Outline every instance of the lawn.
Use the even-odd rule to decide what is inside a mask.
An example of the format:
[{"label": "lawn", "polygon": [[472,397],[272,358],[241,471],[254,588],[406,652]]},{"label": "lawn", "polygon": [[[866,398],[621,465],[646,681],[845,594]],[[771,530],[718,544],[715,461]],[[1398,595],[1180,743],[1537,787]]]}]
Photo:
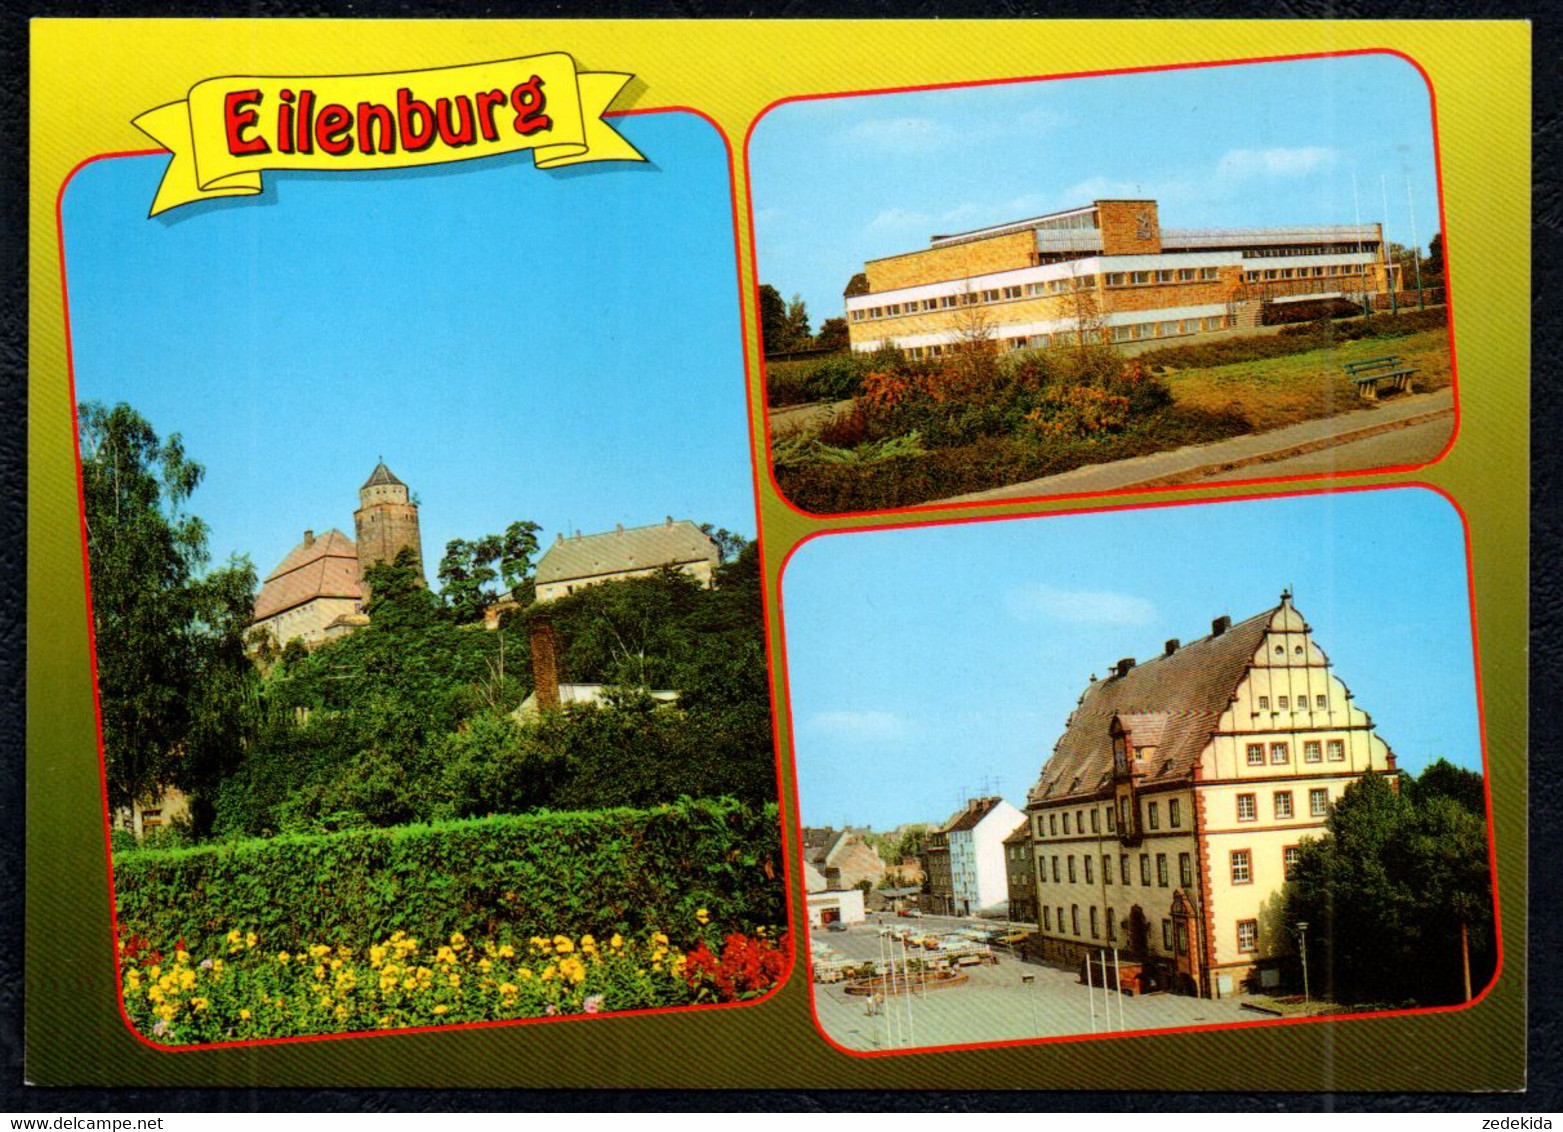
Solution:
[{"label": "lawn", "polygon": [[1211,410],[1238,408],[1256,433],[1366,407],[1352,383],[1340,370],[1343,363],[1393,354],[1418,371],[1412,381],[1417,392],[1428,392],[1449,386],[1451,373],[1447,331],[1438,328],[1398,337],[1359,339],[1301,353],[1203,368],[1163,369],[1161,373],[1179,406]]}]

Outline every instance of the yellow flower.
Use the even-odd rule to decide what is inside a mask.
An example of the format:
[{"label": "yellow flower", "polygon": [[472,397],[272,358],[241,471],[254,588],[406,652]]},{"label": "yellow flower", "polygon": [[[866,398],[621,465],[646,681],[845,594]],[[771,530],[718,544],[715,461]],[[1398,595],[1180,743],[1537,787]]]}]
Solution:
[{"label": "yellow flower", "polygon": [[526,967],[521,967],[518,973],[520,978],[524,981],[529,980],[533,978],[533,973],[531,969]]},{"label": "yellow flower", "polygon": [[615,932],[610,941],[610,945],[613,949],[617,950],[622,948],[624,942],[622,937],[619,933]]},{"label": "yellow flower", "polygon": [[248,932],[245,938],[245,943],[247,948],[253,948],[258,943],[258,936],[253,932]]},{"label": "yellow flower", "polygon": [[192,1007],[199,1011],[203,1011],[207,1008],[208,1000],[201,997],[196,997],[191,999],[191,1003]]},{"label": "yellow flower", "polygon": [[242,934],[237,928],[228,932],[226,939],[229,944],[238,944],[242,938]]},{"label": "yellow flower", "polygon": [[141,979],[139,974],[136,970],[132,969],[126,972],[126,979],[128,984],[131,989],[139,989],[141,983]]},{"label": "yellow flower", "polygon": [[164,1005],[158,1009],[157,1013],[164,1021],[171,1021],[177,1012],[177,1007],[170,1005]]},{"label": "yellow flower", "polygon": [[450,943],[453,948],[458,951],[465,947],[467,942],[466,937],[459,932],[451,934]]},{"label": "yellow flower", "polygon": [[518,993],[519,988],[514,984],[507,982],[499,986],[500,993],[505,996],[512,996]]},{"label": "yellow flower", "polygon": [[656,932],[651,937],[654,943],[662,945],[668,944],[669,940],[665,934],[660,932]]},{"label": "yellow flower", "polygon": [[510,959],[515,957],[514,948],[508,943],[500,946],[497,953],[500,958]]},{"label": "yellow flower", "polygon": [[695,917],[700,924],[705,926],[709,921],[709,914],[707,909],[702,907],[696,911]]},{"label": "yellow flower", "polygon": [[449,974],[447,981],[449,986],[453,988],[458,988],[461,984],[461,979],[460,975],[456,973]]},{"label": "yellow flower", "polygon": [[556,935],[552,941],[555,948],[560,955],[568,955],[574,950],[574,946],[569,937],[562,935]]},{"label": "yellow flower", "polygon": [[246,1008],[245,1009],[241,1009],[239,1013],[241,1020],[249,1020],[252,1016],[252,1012]]},{"label": "yellow flower", "polygon": [[161,977],[162,969],[160,965],[154,965],[149,972],[150,976],[154,979]]},{"label": "yellow flower", "polygon": [[286,951],[282,951],[277,956],[278,963],[282,964],[286,964],[290,961],[291,957],[290,953]]},{"label": "yellow flower", "polygon": [[416,989],[417,985],[417,979],[409,976],[402,984],[405,989],[410,990]]},{"label": "yellow flower", "polygon": [[186,969],[180,972],[179,981],[180,988],[183,990],[190,990],[194,988],[197,980],[194,971]]},{"label": "yellow flower", "polygon": [[176,951],[176,962],[181,965],[187,965],[190,961],[190,955],[188,951],[181,949]]},{"label": "yellow flower", "polygon": [[309,950],[311,957],[320,958],[330,953],[331,949],[329,945],[324,944],[311,946]]},{"label": "yellow flower", "polygon": [[384,960],[387,953],[387,947],[376,945],[370,948],[370,952],[371,966],[378,968]]},{"label": "yellow flower", "polygon": [[435,1015],[442,1015],[446,1013],[448,1009],[447,1005],[441,1004],[435,1006],[432,1011]]},{"label": "yellow flower", "polygon": [[323,980],[326,976],[326,967],[322,964],[317,964],[314,970],[314,976],[317,981]]},{"label": "yellow flower", "polygon": [[163,990],[156,986],[152,986],[147,992],[147,997],[150,1002],[157,1003],[163,1001],[165,996]]}]

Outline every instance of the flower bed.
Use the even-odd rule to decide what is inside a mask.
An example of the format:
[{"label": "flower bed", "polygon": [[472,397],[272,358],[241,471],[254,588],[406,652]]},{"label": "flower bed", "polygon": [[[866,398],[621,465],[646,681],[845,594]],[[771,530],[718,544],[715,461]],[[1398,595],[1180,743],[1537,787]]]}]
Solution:
[{"label": "flower bed", "polygon": [[180,1045],[389,1030],[466,1023],[594,1014],[747,1000],[763,996],[779,982],[788,964],[788,940],[764,930],[707,941],[709,918],[702,908],[684,946],[675,945],[664,932],[652,932],[637,938],[554,935],[514,943],[492,939],[470,940],[458,932],[434,946],[400,932],[364,949],[315,943],[295,951],[271,951],[255,932],[231,931],[214,955],[196,956],[179,944],[167,957],[134,937],[120,945],[122,989],[127,1014],[141,1034],[161,1044]]}]

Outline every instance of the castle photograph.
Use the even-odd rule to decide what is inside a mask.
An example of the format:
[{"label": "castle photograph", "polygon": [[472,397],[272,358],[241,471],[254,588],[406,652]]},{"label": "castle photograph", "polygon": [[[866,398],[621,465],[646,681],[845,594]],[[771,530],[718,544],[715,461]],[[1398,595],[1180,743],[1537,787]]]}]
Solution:
[{"label": "castle photograph", "polygon": [[[597,1016],[759,1001],[779,985],[791,955],[726,143],[701,116],[672,111],[638,116],[626,131],[658,164],[655,178],[614,162],[585,179],[481,160],[437,176],[394,172],[333,183],[281,177],[252,208],[191,208],[179,223],[148,222],[143,199],[160,179],[167,155],[115,157],[83,165],[61,196],[76,389],[75,421],[100,748],[81,752],[100,767],[112,872],[116,1010],[147,1044],[175,1047]],[[681,280],[677,291],[639,286],[647,271]],[[634,339],[581,330],[638,326]]]},{"label": "castle photograph", "polygon": [[[1277,479],[1426,464],[1440,457],[1453,438],[1455,370],[1446,300],[1441,200],[1428,89],[1415,67],[1388,55],[1275,62],[854,96],[776,106],[757,124],[751,145],[770,458],[777,488],[802,511],[828,514],[1130,490],[1174,484]],[[1317,90],[1330,90],[1332,113],[1316,114]]]},{"label": "castle photograph", "polygon": [[[847,1050],[876,1051],[1249,1023],[1469,1004],[1492,982],[1498,957],[1486,795],[1459,517],[1438,494],[1414,488],[861,534],[816,541],[795,557],[783,581],[800,802],[806,829],[830,826],[880,851],[881,873],[819,867],[806,875],[815,1015],[828,1039]],[[1416,593],[1360,592],[1354,583],[1369,568],[1417,575]],[[921,883],[882,879],[890,858],[915,848]],[[1239,590],[1259,600],[1195,622]],[[1263,599],[1260,586],[1279,571],[1292,580]],[[1281,566],[1261,551],[1281,539],[1290,547]],[[880,831],[916,829],[916,841]]]}]

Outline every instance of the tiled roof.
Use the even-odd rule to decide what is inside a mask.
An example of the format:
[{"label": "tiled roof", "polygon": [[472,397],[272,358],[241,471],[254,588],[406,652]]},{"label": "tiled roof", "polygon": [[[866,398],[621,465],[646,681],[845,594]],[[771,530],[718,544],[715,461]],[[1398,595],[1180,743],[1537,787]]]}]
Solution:
[{"label": "tiled roof", "polygon": [[1022,844],[1030,840],[1030,828],[1029,819],[1024,820],[1008,835],[1003,839],[1005,844]]},{"label": "tiled roof", "polygon": [[539,561],[535,581],[540,584],[705,561],[716,562],[718,557],[715,543],[690,520],[670,521],[653,525],[561,539],[550,545]]},{"label": "tiled roof", "polygon": [[362,594],[359,583],[358,560],[355,544],[338,530],[332,529],[322,535],[298,544],[267,577],[256,600],[253,618],[256,622],[320,597],[360,598]]},{"label": "tiled roof", "polygon": [[974,800],[976,804],[965,808],[953,815],[943,828],[943,832],[949,833],[973,829],[987,816],[988,812],[1001,802],[1002,798],[997,795]]},{"label": "tiled roof", "polygon": [[382,460],[376,466],[362,487],[367,488],[372,486],[389,485],[395,485],[406,486],[388,468]]},{"label": "tiled roof", "polygon": [[1088,686],[1029,797],[1032,802],[1094,792],[1108,782],[1112,773],[1110,722],[1116,713],[1136,745],[1157,747],[1146,772],[1150,779],[1188,776],[1263,640],[1276,610],[1268,610],[1216,634],[1197,641]]}]

